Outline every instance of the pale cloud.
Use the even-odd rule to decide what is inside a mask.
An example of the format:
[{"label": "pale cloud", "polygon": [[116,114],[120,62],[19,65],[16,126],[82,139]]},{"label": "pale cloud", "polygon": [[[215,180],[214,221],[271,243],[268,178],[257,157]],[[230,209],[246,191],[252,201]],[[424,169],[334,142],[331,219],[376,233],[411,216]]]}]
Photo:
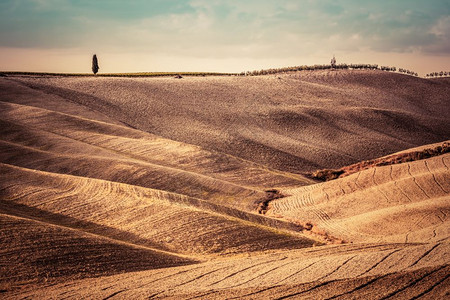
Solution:
[{"label": "pale cloud", "polygon": [[446,16],[439,19],[433,27],[431,28],[430,32],[435,35],[441,38],[448,39],[450,35],[450,16]]},{"label": "pale cloud", "polygon": [[29,1],[19,0],[17,1],[22,1],[25,5],[29,5],[33,6],[34,9],[42,11],[50,10],[54,8],[54,7],[58,7],[60,9],[65,8],[66,10],[69,6],[69,1],[65,0],[31,0]]},{"label": "pale cloud", "polygon": [[436,41],[426,46],[426,51],[433,53],[444,55],[448,55],[450,52],[450,16],[446,16],[439,19],[434,26],[430,29],[430,33],[436,37]]}]

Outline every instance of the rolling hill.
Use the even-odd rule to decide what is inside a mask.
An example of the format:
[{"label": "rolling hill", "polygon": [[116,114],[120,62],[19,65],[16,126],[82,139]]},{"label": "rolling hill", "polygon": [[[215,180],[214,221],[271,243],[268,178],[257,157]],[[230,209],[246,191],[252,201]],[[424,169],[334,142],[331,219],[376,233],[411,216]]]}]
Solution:
[{"label": "rolling hill", "polygon": [[429,80],[388,72],[360,70],[327,70],[252,77],[116,78],[102,77],[8,76],[0,78],[0,294],[5,299],[34,298],[165,298],[252,299],[319,298],[323,299],[376,298],[444,298],[449,296],[449,268],[450,154],[446,153],[421,160],[369,167],[342,178],[320,183],[307,174],[325,168],[339,168],[399,151],[403,153],[438,145],[450,139],[450,83],[446,78]]},{"label": "rolling hill", "polygon": [[428,241],[432,242],[448,240],[450,233],[450,228],[446,217],[450,212],[450,153],[418,161],[371,168],[346,177],[327,182],[290,190],[282,191],[291,196],[281,199],[277,199],[271,202],[267,214],[291,220],[293,222],[307,222],[319,227],[330,234],[351,242],[423,242]]},{"label": "rolling hill", "polygon": [[255,162],[278,170],[301,173],[323,168],[334,168],[418,146],[442,141],[450,136],[447,116],[450,111],[448,100],[450,88],[446,78],[430,80],[381,71],[351,70],[297,72],[289,75],[246,77],[196,77],[177,80],[170,78],[87,78],[23,77],[14,79],[14,83],[20,91],[32,89],[35,93],[49,94],[67,102],[78,103],[138,129],[170,139],[200,146],[205,149],[216,151]]}]

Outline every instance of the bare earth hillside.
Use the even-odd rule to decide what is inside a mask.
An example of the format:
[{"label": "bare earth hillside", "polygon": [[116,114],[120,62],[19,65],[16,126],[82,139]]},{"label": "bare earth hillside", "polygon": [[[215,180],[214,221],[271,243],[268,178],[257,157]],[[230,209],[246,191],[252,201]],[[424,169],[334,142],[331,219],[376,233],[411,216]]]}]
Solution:
[{"label": "bare earth hillside", "polygon": [[340,70],[336,71],[311,71],[299,72],[289,75],[250,77],[196,77],[177,80],[170,78],[53,78],[13,78],[13,82],[19,91],[28,90],[83,105],[137,128],[160,136],[228,154],[281,170],[299,173],[322,168],[338,167],[413,147],[442,141],[450,136],[450,129],[448,125],[450,84],[443,80],[428,80],[399,74],[377,71]]},{"label": "bare earth hillside", "polygon": [[446,217],[450,212],[450,153],[436,157],[412,162],[372,168],[358,172],[350,176],[327,182],[296,189],[282,191],[291,196],[281,199],[277,199],[271,202],[267,214],[288,219],[294,222],[309,222],[331,234],[347,241],[402,242],[446,241],[450,234],[450,227]]},{"label": "bare earth hillside", "polygon": [[339,70],[335,71],[310,71],[255,77],[118,78],[96,77],[11,76],[0,78],[0,298],[5,299],[155,298],[190,299],[276,299],[297,298],[320,299],[444,299],[450,296],[450,223],[450,154],[446,153],[414,161],[368,166],[345,177],[319,183],[306,175],[311,172],[327,168],[337,168],[399,152],[404,153],[441,145],[450,139],[450,82],[444,78],[429,80],[380,71]]}]

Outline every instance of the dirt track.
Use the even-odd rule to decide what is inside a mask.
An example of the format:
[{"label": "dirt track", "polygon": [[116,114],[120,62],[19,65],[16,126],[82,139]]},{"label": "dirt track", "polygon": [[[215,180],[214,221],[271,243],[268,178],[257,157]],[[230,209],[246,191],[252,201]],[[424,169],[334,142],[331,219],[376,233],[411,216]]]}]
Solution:
[{"label": "dirt track", "polygon": [[[11,77],[0,78],[0,295],[5,298],[146,298],[327,298],[446,298],[449,293],[449,267],[450,155],[446,154],[419,161],[371,168],[337,180],[319,184],[302,175],[319,168],[334,168],[418,146],[450,139],[449,80],[428,80],[379,71],[318,71],[259,77],[153,78],[146,79],[100,78]],[[265,215],[256,213],[257,204],[267,198],[266,191],[274,189],[287,196],[269,201]]]}]

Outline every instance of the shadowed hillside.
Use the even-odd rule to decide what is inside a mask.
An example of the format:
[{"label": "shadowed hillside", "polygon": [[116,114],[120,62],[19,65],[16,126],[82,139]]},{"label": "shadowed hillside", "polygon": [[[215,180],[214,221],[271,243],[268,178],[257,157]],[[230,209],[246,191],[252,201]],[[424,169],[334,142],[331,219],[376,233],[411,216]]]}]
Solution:
[{"label": "shadowed hillside", "polygon": [[[275,186],[287,186],[309,184],[312,180],[296,175],[272,171],[259,165],[229,156],[206,151],[198,147],[165,139],[123,126],[113,125],[34,107],[0,102],[2,120],[0,149],[3,161],[25,167],[65,174],[70,174],[103,179],[160,189],[206,199],[216,199],[221,205],[231,201],[230,205],[250,209],[254,201],[265,196],[264,189]],[[241,203],[234,203],[237,199],[241,199]],[[54,124],[50,128],[47,124]]]},{"label": "shadowed hillside", "polygon": [[131,272],[126,274],[74,281],[70,284],[48,285],[44,287],[23,289],[20,293],[11,293],[11,297],[51,297],[55,298],[66,297],[74,298],[95,296],[99,298],[115,297],[120,298],[159,298],[184,299],[197,298],[220,299],[249,299],[262,298],[266,299],[299,298],[376,299],[393,296],[401,299],[418,297],[426,299],[434,299],[445,298],[448,292],[449,275],[448,254],[449,248],[448,243],[433,245],[385,245],[381,246],[369,245],[326,247],[319,249],[287,252],[234,259],[209,262],[186,266],[139,272]]},{"label": "shadowed hillside", "polygon": [[333,168],[384,155],[408,148],[440,141],[450,138],[450,130],[448,125],[450,84],[444,80],[429,80],[388,72],[368,70],[348,70],[328,71],[305,71],[279,76],[185,78],[181,81],[170,78],[135,79],[119,78],[32,78],[22,77],[12,79],[39,92],[48,93],[86,106],[142,130],[175,140],[197,145],[207,149],[226,153],[280,170],[301,173],[322,168]]}]

